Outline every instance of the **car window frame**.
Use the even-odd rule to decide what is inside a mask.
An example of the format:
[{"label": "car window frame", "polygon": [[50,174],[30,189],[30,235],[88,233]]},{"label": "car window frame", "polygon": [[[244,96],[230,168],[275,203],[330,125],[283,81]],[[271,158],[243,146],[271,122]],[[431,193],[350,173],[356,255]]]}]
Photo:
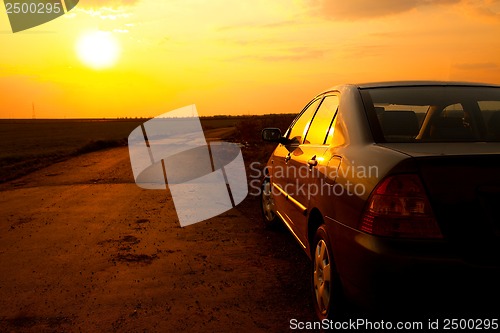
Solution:
[{"label": "car window frame", "polygon": [[[452,85],[430,84],[428,85],[417,85],[362,87],[358,87],[358,92],[360,93],[361,99],[373,140],[376,143],[413,143],[417,144],[424,143],[457,143],[500,142],[500,140],[492,139],[488,137],[486,125],[484,122],[484,116],[478,102],[484,100],[490,101],[491,96],[497,96],[499,85],[478,85],[462,84]],[[379,89],[396,88],[429,88],[434,87],[458,89],[466,88],[469,89],[484,89],[484,91],[472,96],[479,96],[475,98],[466,97],[456,100],[463,105],[464,110],[474,110],[471,120],[473,134],[470,139],[446,139],[424,140],[413,142],[407,142],[391,140],[387,139],[384,134],[371,98],[370,91]],[[422,133],[428,133],[428,128],[429,114],[426,114],[417,138],[422,136]],[[454,103],[444,104],[446,103],[440,103],[445,106],[441,110]],[[500,101],[495,98],[493,101]],[[442,101],[449,101],[445,99]]]},{"label": "car window frame", "polygon": [[379,143],[387,143],[387,141],[384,134],[380,123],[378,119],[376,111],[370,94],[368,89],[359,89],[359,94],[360,92],[361,99],[369,127],[370,127],[371,132],[374,142]]},{"label": "car window frame", "polygon": [[[290,125],[287,130],[285,136],[286,139],[290,140],[290,136],[293,128],[299,120],[309,107],[317,101],[320,100],[320,101],[314,112],[311,122],[312,123],[317,112],[323,101],[324,95],[325,94],[320,94],[322,95],[319,95],[314,98],[308,103],[306,105],[295,118]],[[309,129],[308,127],[308,129],[302,141],[304,141],[307,136]],[[301,141],[300,145],[304,144]]]},{"label": "car window frame", "polygon": [[317,109],[316,110],[312,120],[311,119],[311,124],[308,130],[304,139],[304,141],[307,140],[308,135],[311,128],[314,124],[314,119],[316,119],[316,116],[321,109],[321,107],[326,99],[329,97],[333,96],[337,97],[338,102],[337,107],[330,121],[326,131],[325,136],[323,139],[322,143],[308,143],[308,145],[312,145],[321,146],[327,145],[326,140],[328,139],[330,131],[335,122],[336,117],[338,113],[338,111],[340,104],[340,92],[336,91],[332,91],[322,94],[322,99]]}]

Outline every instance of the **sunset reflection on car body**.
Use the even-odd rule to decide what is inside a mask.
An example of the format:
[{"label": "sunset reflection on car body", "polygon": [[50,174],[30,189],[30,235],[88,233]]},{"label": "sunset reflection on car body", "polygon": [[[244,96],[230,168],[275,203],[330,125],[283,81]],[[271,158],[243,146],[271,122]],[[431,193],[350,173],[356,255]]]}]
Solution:
[{"label": "sunset reflection on car body", "polygon": [[500,214],[497,208],[500,197],[500,87],[496,85],[449,82],[387,82],[369,84],[336,86],[316,96],[301,112],[283,135],[275,128],[263,129],[263,140],[279,143],[268,162],[262,188],[262,207],[265,224],[272,225],[281,220],[311,259],[312,293],[318,319],[338,318],[353,304],[358,308],[388,316],[403,313],[470,313],[476,310],[498,313],[500,258]]}]

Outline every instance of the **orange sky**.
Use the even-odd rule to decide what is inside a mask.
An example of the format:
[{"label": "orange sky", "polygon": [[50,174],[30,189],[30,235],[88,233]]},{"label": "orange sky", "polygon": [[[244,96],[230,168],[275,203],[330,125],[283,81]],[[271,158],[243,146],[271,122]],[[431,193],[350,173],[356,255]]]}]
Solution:
[{"label": "orange sky", "polygon": [[[201,115],[232,114],[295,113],[316,93],[338,83],[410,79],[477,81],[500,83],[500,0],[273,0],[224,0],[114,1],[80,0],[78,6],[66,15],[40,26],[13,35],[4,7],[0,7],[0,118],[32,118],[32,101],[38,118],[120,117],[153,116],[190,104],[196,104]],[[119,43],[121,51],[118,60],[112,67],[96,70],[81,62],[75,50],[77,41],[88,31],[109,31]]]}]

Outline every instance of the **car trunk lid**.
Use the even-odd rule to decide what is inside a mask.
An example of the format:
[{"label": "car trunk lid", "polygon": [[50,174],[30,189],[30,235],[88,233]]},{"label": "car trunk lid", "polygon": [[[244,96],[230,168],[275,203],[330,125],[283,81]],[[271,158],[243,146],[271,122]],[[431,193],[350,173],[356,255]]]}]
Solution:
[{"label": "car trunk lid", "polygon": [[433,210],[445,238],[449,240],[456,252],[466,261],[477,264],[500,265],[500,144],[469,144],[457,143],[455,144],[383,144],[389,148],[394,149],[413,157],[430,199]]}]

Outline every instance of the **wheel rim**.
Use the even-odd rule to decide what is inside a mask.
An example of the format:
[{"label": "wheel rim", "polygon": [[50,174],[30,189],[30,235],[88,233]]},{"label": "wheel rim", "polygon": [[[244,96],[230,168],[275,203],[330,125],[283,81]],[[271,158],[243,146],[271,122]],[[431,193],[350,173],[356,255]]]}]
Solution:
[{"label": "wheel rim", "polygon": [[271,185],[269,181],[265,181],[262,188],[262,207],[263,213],[267,221],[271,221],[273,220],[275,216],[273,210],[274,203],[271,194]]},{"label": "wheel rim", "polygon": [[329,306],[331,293],[331,268],[329,255],[327,246],[324,240],[321,239],[316,246],[314,260],[314,289],[318,308],[323,315],[326,315]]}]

